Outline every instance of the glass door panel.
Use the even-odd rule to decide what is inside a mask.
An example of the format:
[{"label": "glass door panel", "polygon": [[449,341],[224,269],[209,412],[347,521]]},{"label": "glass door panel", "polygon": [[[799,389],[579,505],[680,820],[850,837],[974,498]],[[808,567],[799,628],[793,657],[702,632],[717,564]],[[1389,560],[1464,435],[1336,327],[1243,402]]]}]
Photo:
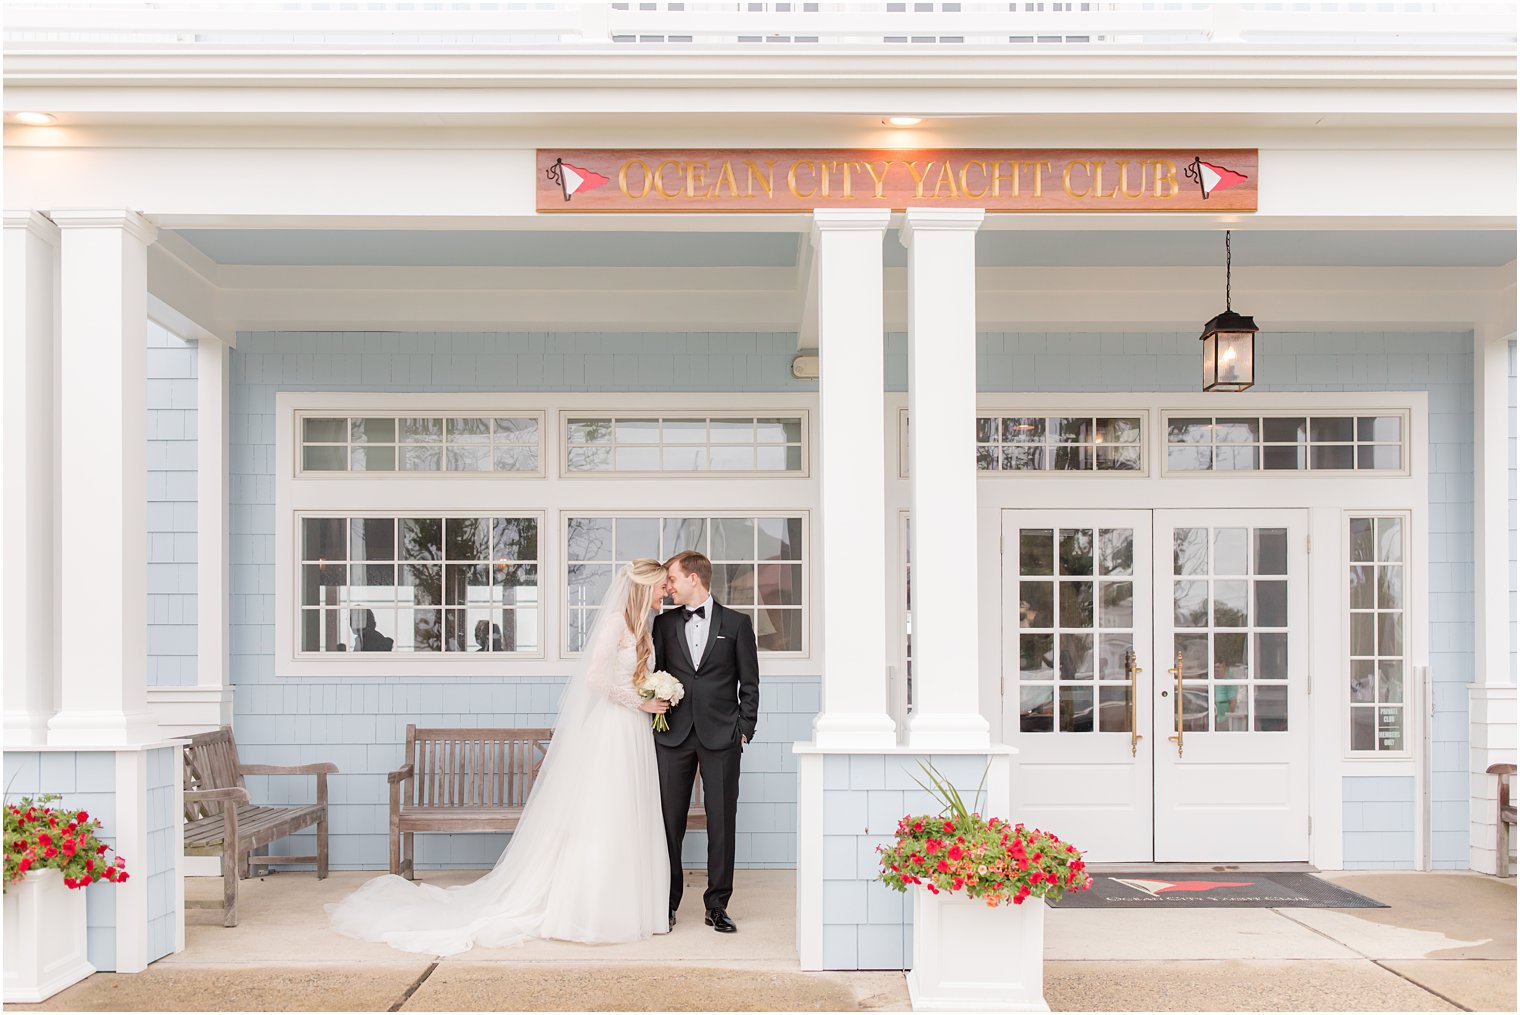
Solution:
[{"label": "glass door panel", "polygon": [[1056,828],[1089,850],[1089,859],[1099,862],[1150,859],[1150,696],[1132,689],[1152,676],[1142,673],[1151,639],[1150,512],[1007,512],[1003,529],[1003,735],[1021,748],[1017,814],[1027,824]]},{"label": "glass door panel", "polygon": [[1204,512],[1156,512],[1156,599],[1167,606],[1157,616],[1158,669],[1165,670],[1152,687],[1156,719],[1156,858],[1157,862],[1215,860],[1307,860],[1307,570],[1306,521],[1303,513],[1212,510]]}]

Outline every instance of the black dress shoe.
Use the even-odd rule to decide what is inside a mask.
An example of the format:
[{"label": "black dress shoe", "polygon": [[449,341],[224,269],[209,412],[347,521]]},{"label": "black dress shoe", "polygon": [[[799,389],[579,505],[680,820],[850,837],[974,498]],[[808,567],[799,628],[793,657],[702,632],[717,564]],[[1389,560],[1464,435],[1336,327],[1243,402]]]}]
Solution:
[{"label": "black dress shoe", "polygon": [[676,915],[676,911],[673,909],[669,911],[669,927],[672,931],[677,922]]},{"label": "black dress shoe", "polygon": [[722,907],[708,910],[704,921],[716,931],[722,933],[733,933],[737,931],[737,926],[730,918]]}]

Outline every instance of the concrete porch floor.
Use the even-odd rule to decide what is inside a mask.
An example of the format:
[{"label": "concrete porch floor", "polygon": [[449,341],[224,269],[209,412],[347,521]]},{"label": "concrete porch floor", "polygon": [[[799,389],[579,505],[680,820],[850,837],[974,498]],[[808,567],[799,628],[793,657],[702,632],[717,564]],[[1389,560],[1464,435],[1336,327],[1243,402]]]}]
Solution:
[{"label": "concrete porch floor", "polygon": [[[331,934],[321,904],[341,898],[371,874],[340,871],[323,883],[303,873],[278,874],[242,884],[240,927],[222,928],[218,910],[190,911],[186,949],[135,975],[98,974],[40,1005],[7,1005],[17,1010],[592,1010],[908,1010],[902,972],[799,972],[794,929],[795,879],[791,871],[739,871],[732,911],[741,933],[718,936],[700,922],[700,874],[689,874],[688,903],[673,934],[630,945],[594,947],[543,941],[508,949],[479,949],[437,962]],[[1383,910],[1052,910],[1047,913],[1046,997],[1054,1011],[1340,1010],[1515,1011],[1516,996],[1515,881],[1456,873],[1341,873],[1326,876],[1392,906]],[[190,897],[219,898],[219,879],[191,879]],[[430,872],[423,877],[440,885],[469,881],[473,872]]]}]

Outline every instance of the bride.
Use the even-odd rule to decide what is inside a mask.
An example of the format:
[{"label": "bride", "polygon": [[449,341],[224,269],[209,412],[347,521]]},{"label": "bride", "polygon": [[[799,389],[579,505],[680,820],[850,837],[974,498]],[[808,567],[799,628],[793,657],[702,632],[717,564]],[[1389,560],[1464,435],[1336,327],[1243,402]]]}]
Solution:
[{"label": "bride", "polygon": [[374,878],[337,904],[327,905],[333,928],[347,936],[386,943],[399,950],[446,955],[465,951],[474,946],[499,947],[538,937],[590,943],[628,942],[669,931],[669,871],[650,714],[665,712],[667,702],[643,698],[635,687],[652,668],[653,652],[648,620],[667,576],[661,562],[640,558],[622,568],[603,603],[586,645],[584,664],[566,686],[553,737],[515,833],[493,870],[472,883],[447,889],[390,875]]}]

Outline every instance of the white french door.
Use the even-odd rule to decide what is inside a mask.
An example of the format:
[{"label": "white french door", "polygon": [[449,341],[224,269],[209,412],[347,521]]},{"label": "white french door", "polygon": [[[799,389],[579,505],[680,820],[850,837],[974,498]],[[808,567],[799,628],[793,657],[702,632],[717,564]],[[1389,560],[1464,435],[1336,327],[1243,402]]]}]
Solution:
[{"label": "white french door", "polygon": [[1016,819],[1054,831],[1085,848],[1091,862],[1307,860],[1307,585],[1305,517],[1301,511],[1006,511],[1003,524],[1003,699],[1005,740],[1020,748]]}]

